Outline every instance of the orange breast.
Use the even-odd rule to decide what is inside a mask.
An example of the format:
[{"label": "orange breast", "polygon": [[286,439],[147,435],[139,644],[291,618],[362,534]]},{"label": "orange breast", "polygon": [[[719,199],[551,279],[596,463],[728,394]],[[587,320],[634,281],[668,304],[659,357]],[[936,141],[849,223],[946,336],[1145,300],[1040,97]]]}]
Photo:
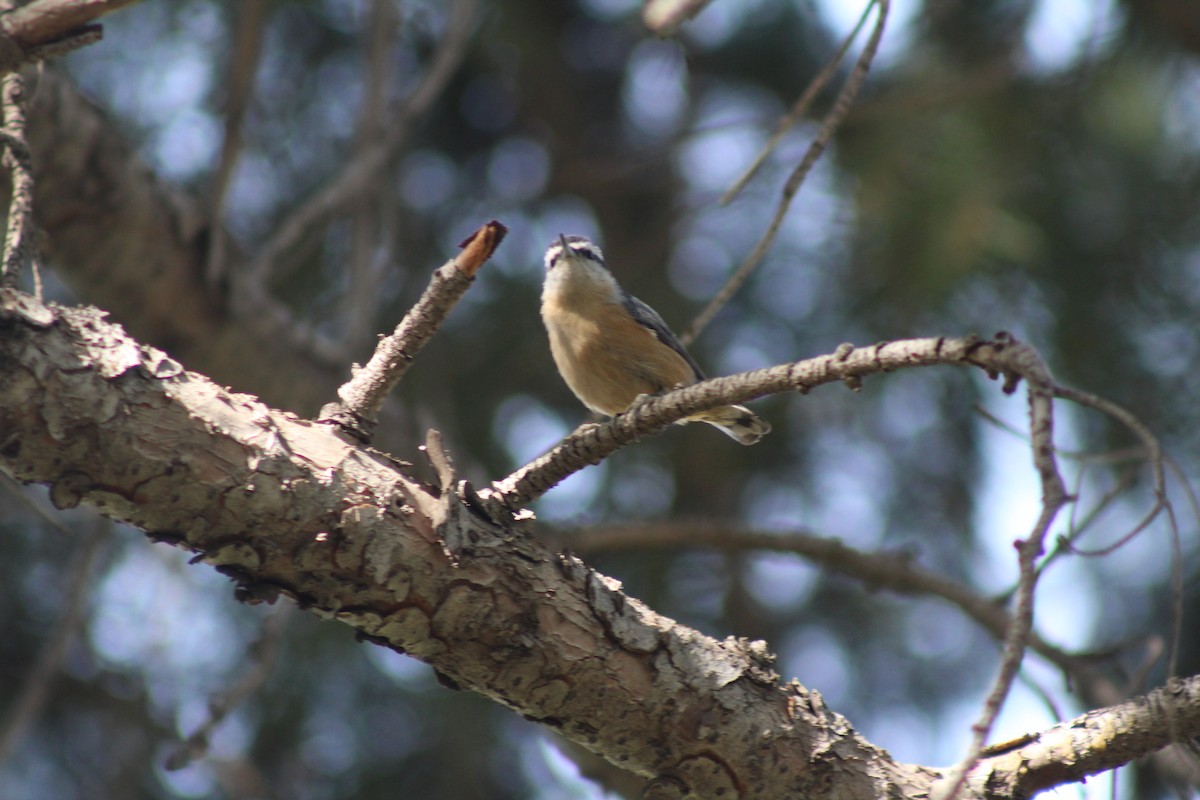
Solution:
[{"label": "orange breast", "polygon": [[571,390],[591,410],[608,415],[615,415],[625,410],[639,394],[653,394],[695,381],[692,369],[678,353],[660,342],[652,332],[630,319],[620,306],[606,303],[583,311],[558,307],[548,301],[542,311],[549,335],[552,354],[560,372]]}]

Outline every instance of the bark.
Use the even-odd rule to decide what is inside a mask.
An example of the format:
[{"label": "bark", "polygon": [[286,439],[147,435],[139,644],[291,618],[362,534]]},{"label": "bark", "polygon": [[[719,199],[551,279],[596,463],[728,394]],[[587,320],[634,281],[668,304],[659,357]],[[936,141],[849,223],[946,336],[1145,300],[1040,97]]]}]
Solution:
[{"label": "bark", "polygon": [[0,72],[11,72],[30,62],[63,54],[102,38],[102,26],[93,23],[97,18],[138,1],[134,0],[33,0],[22,5],[5,3],[5,11],[0,16]]},{"label": "bark", "polygon": [[[245,602],[272,602],[286,596],[318,616],[343,621],[374,643],[411,654],[435,667],[448,684],[477,691],[650,780],[647,797],[858,798],[926,796],[943,776],[939,770],[896,763],[796,681],[781,686],[764,643],[710,638],[657,614],[572,556],[554,553],[512,517],[488,517],[468,484],[457,481],[434,436],[429,444],[440,486],[424,485],[411,478],[409,465],[339,438],[334,428],[271,409],[251,396],[229,392],[132,339],[95,309],[46,306],[24,294],[6,291],[0,295],[0,467],[20,480],[47,484],[57,507],[91,504],[107,515],[139,526],[154,539],[187,549],[237,582],[236,595]],[[1200,731],[1200,681],[1194,680],[1052,730],[989,756],[973,773],[961,797],[1015,797],[1121,763]]]}]

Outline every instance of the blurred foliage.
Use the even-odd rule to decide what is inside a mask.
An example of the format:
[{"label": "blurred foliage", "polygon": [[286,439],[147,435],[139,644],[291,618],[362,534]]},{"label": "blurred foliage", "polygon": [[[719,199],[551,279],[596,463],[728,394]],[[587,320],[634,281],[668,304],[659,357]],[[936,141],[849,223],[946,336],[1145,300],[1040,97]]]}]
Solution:
[{"label": "blurred foliage", "polygon": [[[1039,346],[1057,377],[1129,407],[1160,434],[1185,475],[1194,475],[1200,415],[1195,318],[1200,302],[1198,16],[1192,0],[1127,0],[1121,3],[932,0],[901,5],[857,107],[803,190],[764,265],[692,348],[713,375],[831,352],[838,343],[1007,329]],[[466,62],[380,183],[376,214],[389,276],[375,307],[354,309],[388,331],[463,236],[491,217],[513,232],[398,390],[403,422],[386,443],[407,459],[429,425],[443,431],[466,478],[486,484],[545,449],[587,416],[554,372],[537,312],[542,248],[561,231],[600,240],[619,280],[681,330],[755,243],[815,125],[788,134],[760,177],[728,208],[716,202],[839,41],[826,3],[717,0],[673,41],[646,36],[632,0],[483,3]],[[350,630],[291,611],[281,662],[262,689],[218,729],[210,756],[174,774],[162,769],[168,752],[206,718],[206,703],[243,675],[264,611],[235,604],[224,579],[126,530],[105,555],[85,629],[73,646],[49,707],[0,769],[5,798],[596,798],[538,729],[479,697],[440,688],[424,665],[355,641]],[[911,559],[992,593],[1007,589],[1015,571],[1009,543],[1032,526],[1037,498],[1027,451],[972,407],[1021,426],[1024,405],[978,375],[945,369],[873,378],[854,396],[840,387],[759,402],[776,431],[756,448],[738,448],[707,427],[675,428],[573,478],[537,504],[543,523],[564,528],[631,520],[708,517],[782,532],[804,528]],[[699,552],[609,555],[595,563],[661,612],[713,635],[764,637],[780,655],[780,671],[819,690],[866,735],[904,760],[940,764],[957,759],[996,661],[996,646],[958,613],[936,602],[888,596],[785,555]],[[225,223],[247,254],[351,153],[364,90],[368,3],[291,0],[274,4]],[[239,4],[225,0],[147,1],[106,20],[106,40],[71,57],[67,66],[160,173],[204,196],[219,152],[226,66]],[[1168,629],[1169,543],[1155,527],[1111,559],[1062,558],[1048,574],[1040,615],[1049,639],[1083,650],[1129,645],[1103,667],[1119,682]],[[2,709],[14,698],[56,616],[68,549],[12,496],[2,497],[0,554]],[[338,305],[355,251],[342,218],[290,255],[274,289],[296,310],[336,334],[349,324]],[[395,102],[413,89],[445,31],[448,4],[414,0],[400,8],[389,64]],[[1092,454],[1130,445],[1130,438],[1095,415],[1064,411],[1063,444]],[[1102,516],[1088,543],[1116,540],[1147,505],[1143,486]],[[1044,728],[1052,719],[1028,690],[1014,698],[1000,734]],[[1081,460],[1069,466],[1082,495],[1092,502],[1117,479],[1109,466]],[[1195,520],[1181,512],[1189,586],[1196,586]],[[1073,714],[1062,677],[1031,664],[1031,674]],[[1181,673],[1200,671],[1195,636],[1187,636]],[[1143,774],[1140,797],[1166,791]]]}]

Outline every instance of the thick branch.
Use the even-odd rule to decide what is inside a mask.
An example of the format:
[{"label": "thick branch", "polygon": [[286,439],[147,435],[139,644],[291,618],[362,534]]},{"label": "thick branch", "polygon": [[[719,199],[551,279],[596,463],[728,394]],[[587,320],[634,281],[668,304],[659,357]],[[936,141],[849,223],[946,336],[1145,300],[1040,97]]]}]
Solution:
[{"label": "thick branch", "polygon": [[[249,603],[288,597],[313,613],[350,624],[371,640],[427,661],[448,678],[548,726],[625,768],[650,779],[662,797],[797,798],[928,796],[942,772],[894,762],[797,682],[780,687],[764,644],[730,638],[721,643],[658,615],[574,557],[552,553],[505,518],[489,519],[466,484],[454,485],[451,463],[439,454],[439,488],[418,484],[397,461],[346,443],[326,427],[266,407],[252,397],[225,391],[152,349],[140,346],[94,310],[47,307],[29,295],[0,292],[0,357],[7,379],[0,383],[0,467],[23,481],[51,484],[50,497],[61,508],[87,502],[114,518],[140,526],[155,539],[188,549],[238,582],[236,596]],[[1077,761],[1094,771],[1115,766],[1114,742],[1125,761],[1200,731],[1200,711],[1194,681],[1143,701],[1096,714]],[[1020,361],[1021,347],[993,342],[965,345],[955,360],[1003,370]],[[963,797],[997,797],[1002,756],[991,753],[970,777]],[[1038,787],[1075,779],[1075,765],[1054,763],[1049,749],[1021,751],[1038,769]],[[895,349],[919,357],[920,343],[880,346],[873,362],[890,364]],[[1076,733],[1062,725],[1044,735],[1048,744]],[[1016,783],[1008,796],[1023,797],[1027,785]]]},{"label": "thick branch", "polygon": [[134,3],[139,0],[35,0],[27,4],[14,9],[0,16],[0,25],[8,35],[19,40],[24,46],[31,47],[48,44],[69,35],[102,16]]},{"label": "thick branch", "polygon": [[0,290],[0,356],[7,380],[0,382],[0,466],[24,482],[49,483],[51,499],[61,508],[87,502],[108,515],[141,527],[155,539],[188,549],[238,582],[236,596],[247,602],[271,602],[283,595],[316,615],[348,623],[374,642],[422,658],[449,679],[543,723],[624,768],[704,797],[765,798],[871,796],[926,791],[937,773],[894,762],[800,685],[779,686],[764,644],[732,639],[719,642],[658,615],[574,557],[556,555],[507,521],[487,518],[466,485],[453,486],[449,462],[439,457],[442,489],[421,485],[389,457],[349,445],[329,428],[266,407],[252,397],[225,391],[152,349],[140,346],[93,309],[48,308],[29,296]]},{"label": "thick branch", "polygon": [[820,385],[842,380],[857,389],[863,377],[904,368],[937,365],[969,365],[981,367],[992,375],[1006,374],[1006,392],[1015,388],[1015,382],[1040,361],[1034,350],[1003,333],[991,340],[981,340],[976,337],[914,339],[886,342],[862,349],[843,344],[835,353],[796,362],[701,382],[639,403],[607,424],[584,424],[547,453],[524,466],[496,484],[488,496],[511,509],[523,507],[578,470],[598,463],[616,450],[639,439],[663,431],[668,425],[700,411],[794,389],[802,393]]}]

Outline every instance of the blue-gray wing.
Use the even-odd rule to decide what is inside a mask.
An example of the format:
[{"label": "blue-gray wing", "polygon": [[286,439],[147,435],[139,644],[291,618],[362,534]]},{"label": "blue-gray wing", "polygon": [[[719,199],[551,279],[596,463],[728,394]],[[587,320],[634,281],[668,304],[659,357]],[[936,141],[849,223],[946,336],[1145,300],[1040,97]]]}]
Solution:
[{"label": "blue-gray wing", "polygon": [[642,301],[622,291],[622,301],[626,309],[634,320],[649,330],[663,343],[682,356],[692,369],[698,382],[704,379],[704,374],[695,360],[684,348],[658,313]]}]

